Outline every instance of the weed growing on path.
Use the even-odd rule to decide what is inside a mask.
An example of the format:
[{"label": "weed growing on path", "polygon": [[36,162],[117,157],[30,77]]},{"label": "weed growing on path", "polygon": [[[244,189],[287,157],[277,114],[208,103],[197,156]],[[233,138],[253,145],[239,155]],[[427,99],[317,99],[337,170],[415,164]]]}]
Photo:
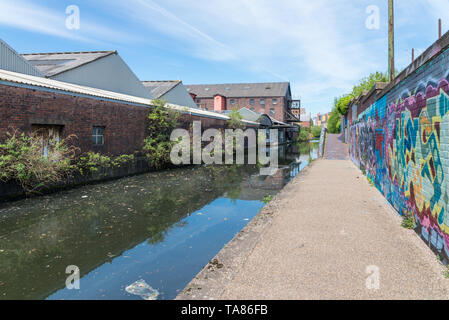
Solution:
[{"label": "weed growing on path", "polygon": [[412,215],[407,215],[403,217],[403,220],[401,226],[407,229],[414,229],[415,227],[414,219]]},{"label": "weed growing on path", "polygon": [[272,200],[273,196],[272,195],[268,195],[266,196],[262,199],[262,201],[265,205],[266,204],[270,202]]},{"label": "weed growing on path", "polygon": [[444,271],[444,275],[446,279],[449,279],[449,267],[446,267],[446,270]]}]

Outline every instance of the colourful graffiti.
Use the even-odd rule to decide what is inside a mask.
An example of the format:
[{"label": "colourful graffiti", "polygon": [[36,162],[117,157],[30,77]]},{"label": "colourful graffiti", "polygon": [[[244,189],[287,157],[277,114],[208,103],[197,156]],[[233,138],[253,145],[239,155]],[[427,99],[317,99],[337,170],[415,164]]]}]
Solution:
[{"label": "colourful graffiti", "polygon": [[[429,78],[422,83],[419,75],[406,79],[359,115],[351,127],[350,148],[351,158],[383,194],[401,215],[412,215],[415,219],[417,230],[433,249],[449,257],[449,93],[449,75],[437,81],[430,79],[435,68],[435,73],[441,74],[442,69],[449,70],[449,57],[444,53],[436,61],[420,71]],[[417,89],[410,90],[411,86]]]}]

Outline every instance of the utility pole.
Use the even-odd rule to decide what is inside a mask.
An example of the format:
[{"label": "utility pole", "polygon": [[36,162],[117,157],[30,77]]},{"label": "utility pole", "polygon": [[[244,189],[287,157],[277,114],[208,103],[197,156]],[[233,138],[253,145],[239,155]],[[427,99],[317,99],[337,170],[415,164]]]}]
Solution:
[{"label": "utility pole", "polygon": [[388,24],[389,42],[388,50],[389,68],[388,70],[391,82],[393,81],[395,76],[394,57],[394,7],[393,0],[387,0],[389,1],[388,6],[388,12],[389,20]]}]

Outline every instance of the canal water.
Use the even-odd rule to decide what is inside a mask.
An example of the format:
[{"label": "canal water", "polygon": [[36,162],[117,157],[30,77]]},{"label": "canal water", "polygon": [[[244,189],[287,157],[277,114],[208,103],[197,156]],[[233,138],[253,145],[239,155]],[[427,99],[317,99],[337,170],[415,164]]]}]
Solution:
[{"label": "canal water", "polygon": [[[317,158],[318,142],[280,146],[280,170],[273,176],[260,176],[257,166],[237,166],[189,167],[145,174],[100,184],[82,187],[45,196],[0,204],[0,299],[173,299],[218,252],[229,241],[254,217],[264,205],[263,199],[278,192],[313,159]],[[79,290],[66,288],[66,279],[71,275],[65,271],[68,266],[76,266],[80,271]]]}]

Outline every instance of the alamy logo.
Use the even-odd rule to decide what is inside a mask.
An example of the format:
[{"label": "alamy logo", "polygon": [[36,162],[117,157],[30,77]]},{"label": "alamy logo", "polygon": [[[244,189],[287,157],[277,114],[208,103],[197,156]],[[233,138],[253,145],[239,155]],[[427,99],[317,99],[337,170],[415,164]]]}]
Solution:
[{"label": "alamy logo", "polygon": [[65,24],[67,29],[72,30],[79,30],[80,28],[80,10],[78,6],[74,5],[70,5],[66,7],[66,11],[65,11],[68,16],[66,17]]},{"label": "alamy logo", "polygon": [[378,290],[380,287],[380,271],[379,267],[374,265],[369,265],[371,266],[367,266],[365,272],[370,275],[366,278],[365,286],[366,285],[367,290]]},{"label": "alamy logo", "polygon": [[374,5],[371,5],[366,8],[366,13],[369,15],[366,20],[365,23],[366,28],[370,30],[379,30],[380,28],[380,10],[378,6]]},{"label": "alamy logo", "polygon": [[[192,138],[190,132],[185,129],[175,129],[172,133],[170,139],[174,142],[178,142],[172,149],[170,154],[171,162],[176,165],[189,164],[245,164],[245,151],[247,151],[247,160],[246,164],[259,164],[266,167],[261,167],[260,172],[261,175],[274,175],[278,167],[278,130],[276,129],[229,129],[222,130],[216,129],[207,129],[202,133],[200,121],[194,121],[192,128]],[[202,147],[203,143],[209,142],[206,146]],[[267,149],[267,143],[271,145]]]},{"label": "alamy logo", "polygon": [[80,270],[77,266],[73,265],[69,265],[66,269],[66,274],[70,274],[69,275],[66,279],[66,288],[69,290],[74,290],[72,289],[79,290],[80,288]]}]

